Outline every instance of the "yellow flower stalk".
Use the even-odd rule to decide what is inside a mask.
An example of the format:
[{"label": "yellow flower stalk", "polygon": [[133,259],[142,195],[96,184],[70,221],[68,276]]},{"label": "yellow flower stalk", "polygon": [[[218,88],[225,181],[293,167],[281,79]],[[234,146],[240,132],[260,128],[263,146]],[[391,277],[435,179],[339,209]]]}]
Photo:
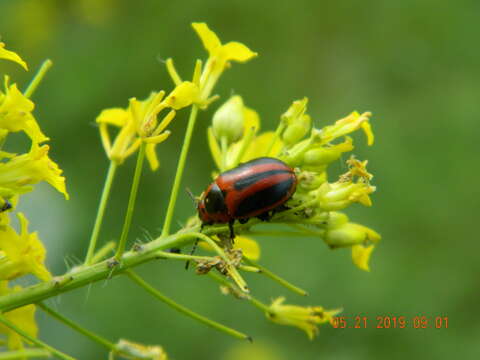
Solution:
[{"label": "yellow flower stalk", "polygon": [[307,106],[308,100],[309,99],[305,98],[301,100],[294,101],[287,111],[281,116],[282,125],[285,129],[282,135],[282,139],[287,146],[295,144],[307,135],[311,127],[311,119],[309,115],[305,113]]},{"label": "yellow flower stalk", "polygon": [[0,43],[0,59],[4,59],[12,61],[18,64],[23,67],[26,71],[28,71],[28,67],[26,62],[16,53],[12,51],[5,49],[5,43],[1,42]]},{"label": "yellow flower stalk", "polygon": [[311,307],[311,306],[306,307],[294,305],[284,305],[285,297],[279,297],[272,302],[266,315],[268,319],[277,324],[293,326],[305,331],[311,341],[318,332],[317,324],[331,323],[333,317],[342,311],[341,309],[327,310],[320,306]]},{"label": "yellow flower stalk", "polygon": [[58,191],[64,195],[67,200],[69,197],[65,185],[65,178],[61,176],[62,171],[55,162],[50,159],[48,155],[49,147],[48,145],[37,146],[34,142],[29,153],[13,157],[9,161],[0,163],[0,195],[4,192],[9,191],[13,194],[22,194],[32,190],[32,185],[42,181],[46,181]]},{"label": "yellow flower stalk", "polygon": [[9,225],[0,230],[0,280],[10,280],[30,273],[44,281],[49,281],[52,277],[50,273],[46,268],[44,263],[46,255],[46,251],[36,232],[32,233],[28,233],[28,221],[22,213],[16,214],[19,218],[21,230],[19,234]]},{"label": "yellow flower stalk", "polygon": [[[38,329],[35,319],[35,313],[36,307],[32,303],[31,305],[27,305],[11,311],[4,313],[5,318],[31,336],[35,338],[37,337]],[[0,324],[0,333],[7,335],[7,347],[12,350],[16,350],[25,348],[23,344],[25,340],[17,333],[8,327],[1,323]],[[12,289],[8,287],[8,281],[0,281],[0,296],[6,295],[10,293],[20,291],[22,287],[16,286]]]},{"label": "yellow flower stalk", "polygon": [[24,131],[32,140],[32,142],[39,143],[49,140],[42,132],[32,113],[34,109],[34,103],[22,94],[18,89],[16,84],[8,85],[8,76],[5,79],[5,93],[0,92],[0,129],[9,132],[13,132]]}]

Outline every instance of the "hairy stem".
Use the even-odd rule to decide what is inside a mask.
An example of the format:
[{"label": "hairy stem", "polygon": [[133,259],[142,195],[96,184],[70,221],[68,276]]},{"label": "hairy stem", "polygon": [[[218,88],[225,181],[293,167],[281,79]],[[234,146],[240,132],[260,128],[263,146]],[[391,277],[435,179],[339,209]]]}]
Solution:
[{"label": "hairy stem", "polygon": [[0,314],[0,322],[4,324],[4,325],[17,333],[27,340],[40,347],[45,349],[56,356],[61,359],[68,360],[74,360],[76,359],[62,352],[43,342],[33,337],[27,333],[5,318],[5,316]]},{"label": "hairy stem", "polygon": [[196,120],[198,112],[198,108],[196,105],[192,105],[190,116],[188,122],[186,133],[180,156],[174,181],[168,206],[162,231],[162,236],[167,236],[170,232],[170,228],[180,187],[187,156],[191,141]]},{"label": "hairy stem", "polygon": [[196,313],[183,306],[178,304],[158,291],[131,270],[127,270],[127,275],[136,283],[159,300],[163,302],[179,312],[215,329],[225,333],[239,339],[249,339],[249,336],[239,332],[233,329],[216,322]]},{"label": "hairy stem", "polygon": [[89,338],[95,342],[103,346],[112,351],[116,352],[116,347],[113,343],[90,331],[82,327],[71,320],[62,315],[46,305],[42,303],[37,303],[38,306],[48,314],[81,334]]},{"label": "hairy stem", "polygon": [[142,142],[138,153],[136,166],[129,199],[127,210],[120,239],[115,256],[115,257],[119,262],[125,250],[127,240],[130,227],[135,205],[137,193],[144,162],[146,144]]},{"label": "hairy stem", "polygon": [[111,161],[109,167],[103,189],[93,229],[89,243],[89,245],[86,257],[84,264],[89,265],[93,262],[93,258],[96,246],[106,207],[110,193],[111,188],[117,167],[117,164],[113,161]]}]

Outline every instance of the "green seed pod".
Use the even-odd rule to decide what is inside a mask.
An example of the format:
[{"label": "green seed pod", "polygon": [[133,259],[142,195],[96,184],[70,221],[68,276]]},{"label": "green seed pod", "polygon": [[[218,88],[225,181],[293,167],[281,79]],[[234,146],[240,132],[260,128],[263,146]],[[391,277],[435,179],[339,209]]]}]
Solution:
[{"label": "green seed pod", "polygon": [[238,96],[233,96],[228,100],[217,110],[213,116],[213,132],[216,138],[219,140],[226,138],[228,143],[232,143],[239,140],[242,136],[244,129],[244,107],[242,97]]}]

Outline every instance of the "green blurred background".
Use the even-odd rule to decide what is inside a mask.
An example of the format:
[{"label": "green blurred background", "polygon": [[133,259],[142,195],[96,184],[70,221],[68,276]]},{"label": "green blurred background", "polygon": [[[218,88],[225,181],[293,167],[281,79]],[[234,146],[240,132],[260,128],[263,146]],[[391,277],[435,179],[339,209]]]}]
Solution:
[{"label": "green blurred background", "polygon": [[[48,267],[58,275],[84,257],[107,165],[94,120],[103,107],[126,106],[129,97],[145,98],[151,90],[173,88],[161,60],[172,56],[183,77],[189,78],[195,59],[206,55],[189,22],[206,21],[224,41],[239,39],[261,55],[246,65],[235,65],[224,74],[216,91],[225,99],[233,92],[243,95],[246,104],[260,112],[264,129],[273,129],[280,115],[295,98],[310,97],[309,111],[318,127],[330,123],[353,110],[372,111],[376,145],[368,149],[362,136],[356,136],[356,156],[368,159],[377,189],[372,208],[353,207],[347,211],[352,219],[377,229],[384,237],[373,255],[370,274],[353,267],[348,250],[331,251],[318,239],[262,238],[263,264],[310,291],[308,298],[296,297],[265,278],[252,275],[247,278],[255,294],[267,302],[281,294],[291,303],[344,307],[344,316],[368,316],[369,329],[334,329],[325,325],[313,342],[297,329],[270,324],[260,312],[246,304],[221,295],[211,280],[184,271],[182,263],[155,262],[141,267],[140,273],[165,293],[199,312],[248,333],[276,359],[416,359],[464,357],[471,360],[480,354],[478,231],[473,230],[479,203],[477,151],[480,49],[478,45],[480,6],[479,1],[262,1],[196,1],[4,0],[0,1],[0,33],[8,48],[19,52],[34,71],[47,56],[56,64],[34,96],[36,117],[51,139],[52,156],[64,169],[71,198],[67,203],[47,185],[23,198],[21,206],[48,247]],[[58,310],[115,342],[119,338],[165,346],[172,359],[225,359],[238,342],[176,313],[121,277],[62,295],[50,301]],[[161,225],[188,114],[184,110],[170,127],[174,134],[160,147],[161,169],[155,173],[145,171],[130,237],[144,239],[146,230],[155,237]],[[200,115],[183,184],[199,194],[206,185],[213,165],[204,135],[216,105]],[[105,359],[105,350],[38,312],[42,339],[80,359]],[[103,241],[118,238],[124,215],[134,162],[131,158],[118,174],[101,237]],[[377,316],[407,316],[449,317],[449,329],[435,329],[431,321],[428,329],[374,329]],[[181,192],[175,222],[183,221],[194,212],[189,197]],[[24,88],[33,72],[25,74],[14,64],[1,64]],[[239,357],[262,360],[271,358],[245,355]]]}]

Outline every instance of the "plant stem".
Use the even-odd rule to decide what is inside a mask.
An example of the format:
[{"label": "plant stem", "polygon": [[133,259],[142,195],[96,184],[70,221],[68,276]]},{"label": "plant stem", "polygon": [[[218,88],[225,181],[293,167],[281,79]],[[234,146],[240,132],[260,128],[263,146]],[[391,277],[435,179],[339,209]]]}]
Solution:
[{"label": "plant stem", "polygon": [[158,238],[142,246],[140,250],[125,252],[120,263],[116,265],[112,264],[112,259],[108,259],[96,264],[88,266],[75,268],[75,270],[54,278],[53,280],[33,285],[16,292],[11,293],[0,297],[0,312],[6,312],[25,305],[38,302],[57,295],[83,286],[104,279],[110,278],[119,274],[127,269],[141,264],[150,261],[161,258],[158,254],[158,251],[168,249],[174,247],[180,247],[195,241],[196,237],[195,233],[186,232],[184,233],[178,233],[165,238]]},{"label": "plant stem", "polygon": [[124,253],[129,231],[134,210],[138,188],[143,167],[143,163],[144,161],[146,144],[142,142],[138,153],[136,166],[132,185],[126,214],[120,239],[115,256],[115,258],[119,261]]},{"label": "plant stem", "polygon": [[92,259],[92,263],[96,263],[103,260],[111,251],[115,249],[116,245],[115,241],[110,241],[105,244],[93,255]]},{"label": "plant stem", "polygon": [[27,358],[31,358],[36,357],[34,358],[44,357],[46,358],[51,356],[51,353],[47,350],[39,348],[27,348],[27,349],[12,351],[8,351],[0,353],[0,360],[22,360]]},{"label": "plant stem", "polygon": [[260,271],[262,273],[266,276],[293,292],[303,296],[305,296],[309,294],[304,290],[292,284],[286,280],[275,274],[266,268],[251,260],[245,257],[243,257],[243,261],[252,266],[257,267]]},{"label": "plant stem", "polygon": [[179,189],[181,182],[185,165],[188,152],[190,145],[197,116],[198,112],[198,108],[197,105],[192,105],[190,116],[188,122],[187,128],[184,141],[181,152],[173,185],[165,219],[162,231],[162,236],[168,236],[170,232],[170,228],[177,200]]},{"label": "plant stem", "polygon": [[46,59],[42,64],[40,68],[28,86],[24,93],[24,97],[30,98],[44,77],[46,73],[50,68],[53,64],[53,63],[50,59]]},{"label": "plant stem", "polygon": [[26,339],[36,345],[45,349],[58,357],[58,358],[66,360],[74,360],[76,359],[66,354],[35,338],[30,335],[5,318],[6,317],[0,313],[0,322]]},{"label": "plant stem", "polygon": [[233,290],[234,293],[238,295],[243,299],[245,299],[251,303],[253,305],[259,309],[266,313],[271,313],[270,307],[266,305],[252,296],[247,294],[242,293],[240,289],[229,281],[215,273],[209,271],[208,275],[213,279],[224,286],[225,286]]},{"label": "plant stem", "polygon": [[87,253],[86,258],[84,264],[89,265],[92,263],[97,241],[102,223],[111,188],[117,167],[117,164],[113,161],[111,161],[109,167],[105,181],[96,217],[93,230],[91,236]]},{"label": "plant stem", "polygon": [[132,271],[127,269],[127,275],[135,282],[141,287],[158,299],[171,307],[177,311],[181,313],[205,324],[206,325],[223,332],[236,338],[243,339],[248,339],[250,337],[233,329],[216,322],[196,313],[175,302],[161,293],[150,285],[144,280]]},{"label": "plant stem", "polygon": [[52,309],[46,305],[42,303],[37,303],[38,306],[47,313],[61,322],[87,337],[110,350],[116,352],[116,345],[98,335],[84,328],[57,312]]}]

